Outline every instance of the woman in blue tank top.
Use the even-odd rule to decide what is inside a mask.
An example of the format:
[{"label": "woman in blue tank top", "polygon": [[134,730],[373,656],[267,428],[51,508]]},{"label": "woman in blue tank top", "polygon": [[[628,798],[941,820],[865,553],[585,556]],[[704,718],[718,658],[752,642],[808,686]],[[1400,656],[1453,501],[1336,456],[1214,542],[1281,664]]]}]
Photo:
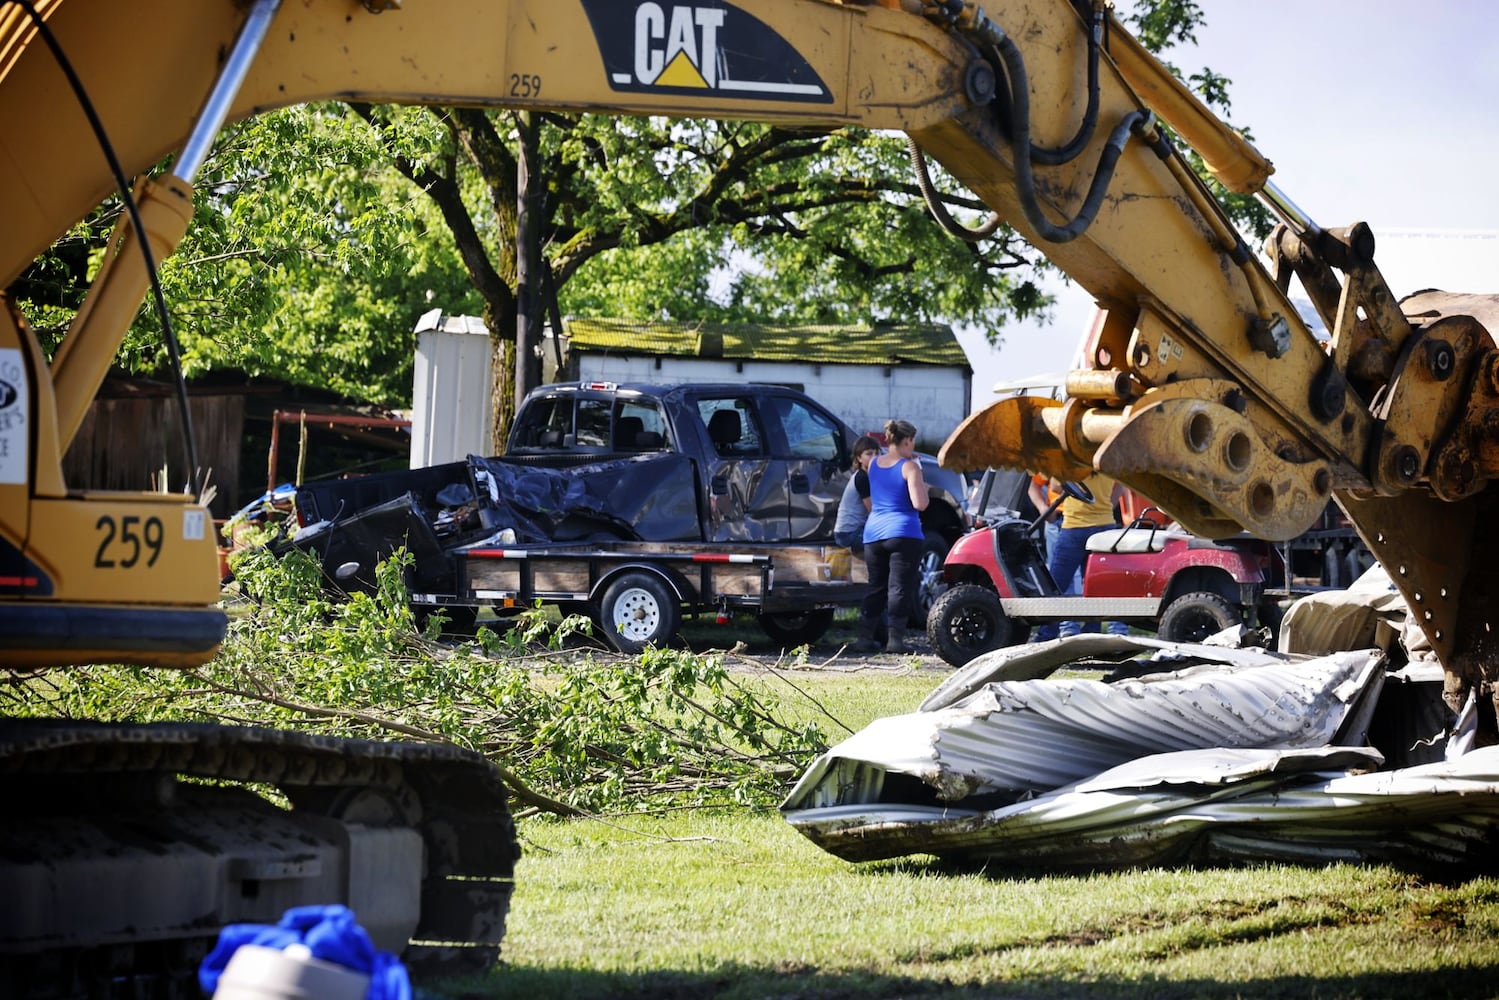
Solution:
[{"label": "woman in blue tank top", "polygon": [[917,429],[905,420],[890,420],[885,428],[889,449],[874,460],[868,468],[871,508],[863,533],[864,551],[870,589],[861,609],[857,650],[869,653],[880,649],[873,636],[882,617],[888,615],[888,640],[884,648],[887,652],[902,653],[911,651],[904,641],[906,627],[919,584],[919,565],[925,543],[919,515],[927,506],[929,497],[919,461],[914,457]]}]

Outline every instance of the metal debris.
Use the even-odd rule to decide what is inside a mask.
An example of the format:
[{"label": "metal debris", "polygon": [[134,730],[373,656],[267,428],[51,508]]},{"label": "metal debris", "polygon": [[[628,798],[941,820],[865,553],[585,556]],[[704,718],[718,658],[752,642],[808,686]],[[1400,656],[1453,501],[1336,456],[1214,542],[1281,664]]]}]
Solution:
[{"label": "metal debris", "polygon": [[[1499,746],[1412,767],[1385,770],[1385,755],[1366,744],[1385,677],[1384,653],[1366,650],[1309,658],[1252,650],[1176,644],[1139,637],[1086,636],[989,653],[947,680],[915,713],[878,720],[815,761],[780,807],[788,821],[817,845],[848,860],[870,860],[919,853],[1012,866],[1094,867],[1258,859],[1307,862],[1378,860],[1419,867],[1495,868],[1499,836]],[[1045,679],[1059,667],[1080,662],[1113,670],[1115,680]]]}]

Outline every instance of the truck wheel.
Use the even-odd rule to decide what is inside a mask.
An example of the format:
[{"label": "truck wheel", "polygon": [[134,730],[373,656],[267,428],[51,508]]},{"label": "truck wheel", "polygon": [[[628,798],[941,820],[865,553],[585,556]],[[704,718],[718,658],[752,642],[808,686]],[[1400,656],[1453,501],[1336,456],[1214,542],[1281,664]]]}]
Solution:
[{"label": "truck wheel", "polygon": [[792,648],[813,643],[822,637],[830,627],[835,613],[830,609],[813,609],[805,611],[759,614],[758,620],[761,627],[770,639],[784,648]]},{"label": "truck wheel", "polygon": [[639,653],[649,645],[665,646],[681,625],[680,603],[667,584],[657,576],[643,572],[631,572],[623,575],[608,586],[599,607],[600,625],[607,641],[619,651],[625,653]]},{"label": "truck wheel", "polygon": [[1242,618],[1236,607],[1219,595],[1211,592],[1194,592],[1182,596],[1171,603],[1159,620],[1158,637],[1172,642],[1200,642],[1214,634],[1242,622]]},{"label": "truck wheel", "polygon": [[954,666],[962,666],[980,654],[1023,642],[1029,637],[1029,627],[1018,623],[1004,614],[997,594],[987,587],[963,583],[948,590],[939,596],[933,605],[927,623],[927,634],[932,646],[945,661]]},{"label": "truck wheel", "polygon": [[415,604],[411,608],[418,629],[424,630],[428,620],[439,613],[446,619],[440,630],[440,635],[447,637],[470,638],[476,634],[478,608],[474,606]]}]

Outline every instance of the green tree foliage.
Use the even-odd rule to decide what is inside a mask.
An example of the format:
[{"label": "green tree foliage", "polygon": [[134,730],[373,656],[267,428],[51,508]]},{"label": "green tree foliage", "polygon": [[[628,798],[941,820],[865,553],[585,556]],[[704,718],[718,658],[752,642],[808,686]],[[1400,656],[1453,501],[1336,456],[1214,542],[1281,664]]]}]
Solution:
[{"label": "green tree foliage", "polygon": [[722,656],[653,649],[634,657],[599,654],[578,636],[584,619],[551,620],[528,611],[503,636],[481,628],[477,641],[456,647],[436,643],[437,621],[417,630],[402,578],[410,557],[402,553],[380,565],[376,592],[329,601],[317,562],[295,550],[279,560],[252,548],[235,563],[244,600],[232,617],[224,648],[210,663],[190,671],[100,666],[15,679],[0,688],[0,707],[6,714],[129,722],[190,721],[264,725],[346,737],[447,742],[484,754],[498,764],[521,805],[562,814],[713,805],[772,807],[829,741],[819,724],[789,717],[773,687],[730,672]]}]

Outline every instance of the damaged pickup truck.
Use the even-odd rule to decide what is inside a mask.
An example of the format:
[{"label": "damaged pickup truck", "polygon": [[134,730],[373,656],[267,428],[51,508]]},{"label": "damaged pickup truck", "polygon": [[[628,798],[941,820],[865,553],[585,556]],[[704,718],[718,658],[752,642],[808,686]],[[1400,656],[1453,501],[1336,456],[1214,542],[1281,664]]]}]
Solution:
[{"label": "damaged pickup truck", "polygon": [[1361,589],[1314,596],[1293,607],[1282,626],[1281,653],[1217,642],[1243,629],[1225,631],[1213,644],[1181,644],[1146,637],[1083,636],[987,652],[942,683],[912,714],[880,719],[827,752],[804,774],[781,806],[785,819],[812,841],[842,859],[861,861],[921,853],[990,865],[1076,869],[1177,863],[1377,861],[1428,871],[1494,871],[1499,841],[1499,746],[1473,747],[1472,710],[1455,717],[1443,701],[1441,666],[1422,657],[1419,629],[1401,626],[1406,609],[1380,570],[1370,570]]},{"label": "damaged pickup truck", "polygon": [[[305,485],[297,490],[298,515],[304,525],[293,543],[319,558],[331,583],[347,591],[373,589],[375,565],[402,546],[413,556],[407,584],[420,614],[441,609],[454,632],[472,628],[482,604],[503,614],[539,601],[592,617],[609,643],[627,653],[670,640],[686,614],[754,614],[770,638],[787,646],[813,642],[831,626],[835,607],[857,603],[865,591],[863,567],[831,542],[837,504],[850,472],[852,433],[835,416],[803,394],[777,385],[627,385],[600,382],[545,385],[527,396],[517,413],[505,456]],[[960,498],[946,495],[930,507],[948,511],[954,536],[959,524]]]}]

